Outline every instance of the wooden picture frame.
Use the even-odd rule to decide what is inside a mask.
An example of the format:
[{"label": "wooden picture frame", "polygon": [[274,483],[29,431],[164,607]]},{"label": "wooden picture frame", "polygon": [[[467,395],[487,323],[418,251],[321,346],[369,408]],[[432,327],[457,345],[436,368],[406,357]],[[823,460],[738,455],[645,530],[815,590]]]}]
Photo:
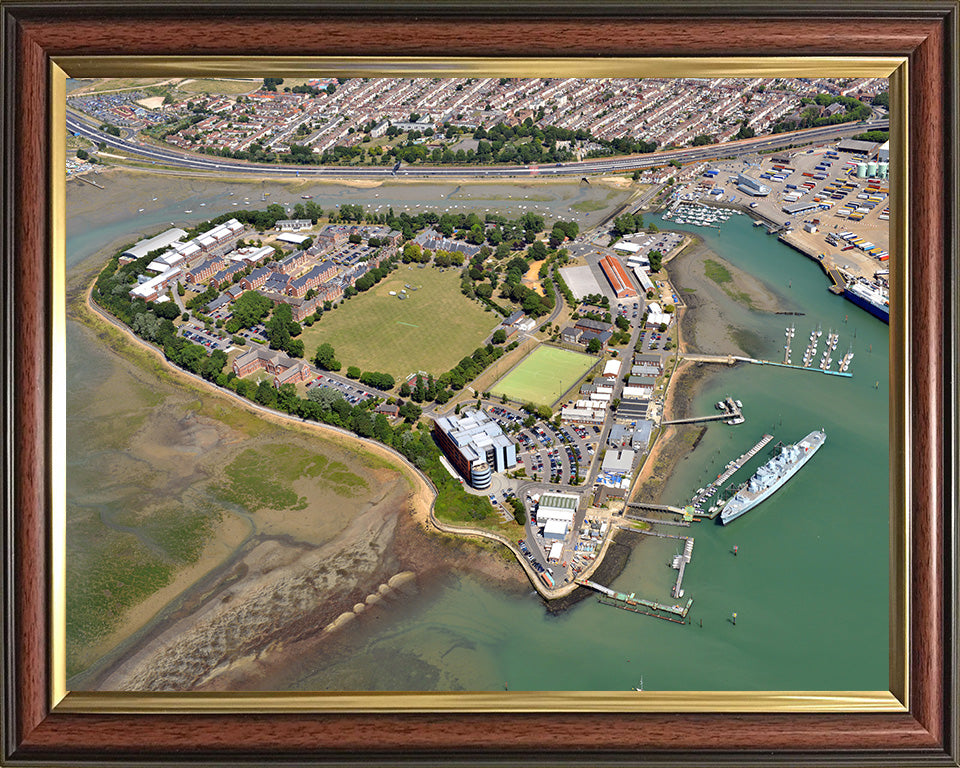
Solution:
[{"label": "wooden picture frame", "polygon": [[[957,2],[913,4],[853,2],[838,9],[823,3],[744,3],[719,10],[697,3],[679,6],[571,5],[440,5],[285,5],[152,2],[130,7],[108,2],[61,6],[50,2],[3,2],[3,330],[5,449],[3,759],[11,764],[163,762],[246,763],[433,763],[600,764],[841,763],[958,765],[956,437],[957,249]],[[239,697],[231,715],[198,707],[195,713],[136,710],[136,706],[87,710],[53,706],[49,640],[53,619],[48,609],[50,509],[57,490],[51,476],[51,427],[57,385],[48,375],[52,353],[50,307],[56,292],[49,267],[51,211],[64,202],[49,197],[51,67],[60,56],[244,56],[255,50],[259,55],[398,56],[556,57],[793,56],[905,56],[909,70],[909,285],[903,286],[909,309],[905,417],[893,420],[893,444],[911,446],[905,496],[911,526],[905,538],[892,544],[907,554],[909,585],[905,605],[910,653],[903,709],[877,712],[588,712],[412,711],[266,712]]]}]

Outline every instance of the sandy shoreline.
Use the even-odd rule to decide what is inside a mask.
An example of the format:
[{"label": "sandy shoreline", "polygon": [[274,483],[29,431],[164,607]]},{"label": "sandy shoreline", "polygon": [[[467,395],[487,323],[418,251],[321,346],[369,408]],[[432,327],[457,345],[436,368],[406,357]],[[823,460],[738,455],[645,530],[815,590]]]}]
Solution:
[{"label": "sandy shoreline", "polygon": [[[506,180],[501,177],[479,177],[466,173],[462,176],[447,173],[439,179],[427,176],[397,177],[386,175],[382,178],[373,179],[357,178],[353,176],[291,177],[286,174],[272,174],[270,168],[264,168],[257,177],[287,187],[296,192],[303,188],[326,185],[348,186],[360,189],[378,188],[389,182],[401,183],[407,185],[467,184],[481,186],[489,185],[494,186],[506,184]],[[148,165],[126,164],[149,162],[132,157],[123,157],[125,163],[103,164],[77,175],[92,173],[99,175],[122,173],[216,179],[223,182],[235,182],[250,183],[250,177],[242,173],[231,175],[229,170],[209,171]],[[556,176],[511,179],[513,186],[520,188],[534,188],[553,185],[572,185],[571,177]],[[594,180],[592,184],[623,192],[636,184],[631,179],[614,176],[605,176]],[[209,156],[197,154],[194,159],[209,159]],[[278,169],[292,167],[277,165]],[[108,154],[107,157],[122,157]]]},{"label": "sandy shoreline", "polygon": [[334,437],[342,447],[369,465],[369,455],[378,466],[368,466],[368,476],[396,477],[398,471],[405,481],[382,486],[395,490],[356,516],[351,525],[323,547],[309,547],[303,542],[258,534],[233,550],[222,536],[211,542],[193,567],[180,570],[171,584],[128,611],[122,623],[97,649],[114,649],[77,678],[75,688],[110,690],[218,690],[263,689],[286,675],[287,647],[322,643],[387,598],[403,597],[403,586],[416,593],[416,580],[446,574],[454,564],[502,584],[526,585],[526,579],[511,558],[491,556],[494,547],[436,532],[428,519],[435,495],[431,484],[390,449],[326,425],[296,422],[227,395],[167,364],[159,351],[141,342],[125,327],[105,318],[91,303],[89,289],[96,270],[86,269],[83,274],[89,284],[80,296],[75,275],[71,300],[72,318],[101,333],[108,325],[141,350],[148,350],[167,374],[189,387],[231,402],[263,420],[299,434]]}]

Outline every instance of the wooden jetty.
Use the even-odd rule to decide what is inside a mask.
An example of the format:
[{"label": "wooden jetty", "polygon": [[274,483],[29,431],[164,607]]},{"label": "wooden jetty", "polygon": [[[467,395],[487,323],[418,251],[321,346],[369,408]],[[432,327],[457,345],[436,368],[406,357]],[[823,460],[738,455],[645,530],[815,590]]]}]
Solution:
[{"label": "wooden jetty", "polygon": [[669,425],[715,421],[726,421],[731,424],[738,423],[742,423],[744,420],[741,409],[736,403],[732,397],[728,396],[723,402],[724,406],[724,410],[721,414],[672,420],[670,421],[663,421],[661,425]]},{"label": "wooden jetty", "polygon": [[678,569],[678,576],[672,592],[672,596],[677,599],[682,595],[682,582],[684,575],[686,565],[691,561],[694,542],[692,537],[685,540],[684,551],[682,555],[677,555],[674,561],[674,567]]},{"label": "wooden jetty", "polygon": [[683,604],[667,605],[659,602],[638,597],[634,594],[619,593],[604,586],[585,579],[579,578],[575,580],[577,584],[594,590],[599,593],[598,599],[601,603],[636,613],[677,623],[684,624],[694,599],[690,598]]},{"label": "wooden jetty", "polygon": [[98,183],[92,180],[88,179],[81,175],[77,175],[73,177],[77,180],[91,185],[104,190],[104,187]]},{"label": "wooden jetty", "polygon": [[690,527],[691,523],[688,521],[682,521],[658,519],[644,517],[625,512],[624,517],[633,520],[655,524],[659,524],[682,527]]}]

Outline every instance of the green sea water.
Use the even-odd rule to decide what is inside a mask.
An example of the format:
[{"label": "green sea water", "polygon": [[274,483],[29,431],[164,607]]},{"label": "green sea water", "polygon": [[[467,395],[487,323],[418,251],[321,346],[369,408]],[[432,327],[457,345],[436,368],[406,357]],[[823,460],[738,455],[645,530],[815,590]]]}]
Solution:
[{"label": "green sea water", "polygon": [[[353,690],[502,690],[506,682],[511,690],[628,690],[642,677],[650,690],[875,690],[887,688],[888,536],[888,326],[829,291],[820,267],[737,216],[717,231],[694,228],[723,258],[763,280],[803,317],[766,316],[732,304],[727,313],[755,335],[766,359],[780,360],[785,325],[796,323],[793,357],[798,361],[813,326],[829,327],[841,332],[835,360],[853,345],[852,379],[757,366],[719,367],[693,408],[695,413],[713,413],[713,403],[728,393],[744,402],[745,425],[711,425],[696,450],[680,465],[664,490],[664,501],[680,504],[767,431],[789,443],[822,426],[828,442],[806,467],[772,498],[728,527],[702,523],[689,530],[697,541],[684,583],[686,596],[695,598],[689,625],[678,625],[603,606],[591,598],[560,615],[551,617],[533,591],[506,592],[470,575],[455,572],[423,586],[419,595],[393,602],[344,631],[334,647],[300,660],[295,686],[302,689]],[[611,587],[644,596],[667,598],[676,573],[668,567],[677,542],[646,538]],[[68,266],[79,264],[103,244],[137,231],[128,218],[106,217],[96,225],[68,226]],[[162,210],[144,212],[153,231],[185,203],[170,203]],[[763,452],[733,479],[745,479],[767,454]],[[78,346],[94,341],[75,335]]]}]

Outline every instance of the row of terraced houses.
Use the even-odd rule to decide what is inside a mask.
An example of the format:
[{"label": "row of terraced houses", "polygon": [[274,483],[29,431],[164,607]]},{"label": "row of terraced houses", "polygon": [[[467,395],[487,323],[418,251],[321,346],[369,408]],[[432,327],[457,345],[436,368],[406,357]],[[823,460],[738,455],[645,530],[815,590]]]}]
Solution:
[{"label": "row of terraced houses", "polygon": [[[384,227],[344,225],[329,225],[315,236],[315,244],[306,250],[298,249],[275,262],[276,250],[270,246],[234,248],[246,229],[237,219],[233,219],[183,243],[186,231],[175,228],[137,243],[123,254],[122,261],[128,262],[157,250],[165,249],[147,268],[147,272],[160,274],[141,276],[129,295],[149,301],[164,301],[166,293],[180,282],[199,290],[212,287],[226,291],[211,304],[223,310],[240,294],[230,288],[238,285],[245,290],[256,290],[274,301],[290,304],[294,319],[299,322],[315,312],[325,301],[335,301],[367,271],[395,254],[402,234]],[[350,235],[358,234],[366,241],[376,236],[381,246],[348,245]],[[344,249],[350,249],[341,259],[340,251]],[[252,271],[237,279],[250,266]]]}]

